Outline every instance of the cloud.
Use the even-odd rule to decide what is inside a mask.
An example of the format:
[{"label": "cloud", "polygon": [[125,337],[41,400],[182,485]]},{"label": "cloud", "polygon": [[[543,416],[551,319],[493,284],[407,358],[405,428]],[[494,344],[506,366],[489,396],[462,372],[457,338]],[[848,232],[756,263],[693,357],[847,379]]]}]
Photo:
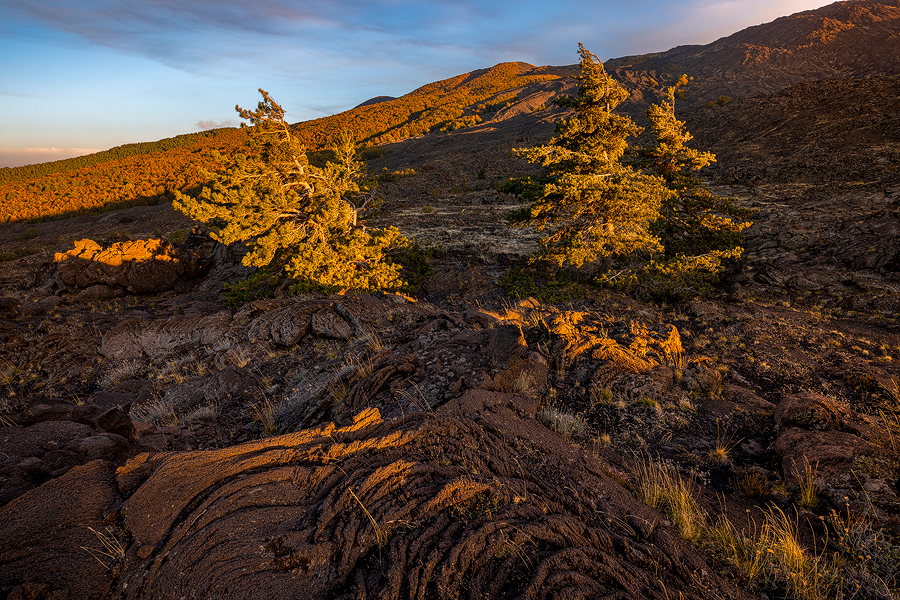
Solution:
[{"label": "cloud", "polygon": [[11,37],[39,29],[55,32],[57,44],[90,44],[142,57],[198,78],[261,86],[276,94],[296,118],[312,118],[321,114],[315,107],[349,108],[375,95],[399,96],[423,84],[505,61],[523,61],[535,64],[574,64],[578,42],[583,42],[603,59],[631,54],[666,50],[678,44],[706,43],[767,19],[829,1],[825,0],[760,0],[751,4],[738,0],[629,0],[559,0],[550,8],[544,0],[361,0],[134,0],[0,0],[0,33]]},{"label": "cloud", "polygon": [[17,90],[5,88],[0,87],[0,96],[15,97],[13,98],[34,99],[39,97],[35,94],[23,93]]},{"label": "cloud", "polygon": [[525,58],[538,62],[573,53],[576,42],[592,40],[600,53],[632,50],[640,44],[644,51],[663,50],[677,44],[702,43],[733,32],[766,19],[825,4],[827,0],[760,0],[751,4],[736,0],[691,0],[680,3],[664,0],[631,0],[628,4],[610,0],[560,0],[551,11],[543,0],[497,0],[489,4],[472,0],[261,0],[60,0],[0,0],[0,6],[17,18],[55,30],[73,33],[92,43],[135,53],[188,72],[201,72],[210,68],[288,74],[320,72],[352,62],[358,65],[391,63],[408,66],[454,66],[454,61],[466,60],[481,67],[496,61],[522,58],[510,56],[511,51],[525,51]]},{"label": "cloud", "polygon": [[63,148],[47,147],[45,148],[0,148],[0,167],[13,167],[59,160],[98,152],[102,149],[88,148]]},{"label": "cloud", "polygon": [[200,120],[196,123],[196,127],[201,130],[206,130],[218,128],[231,127],[236,127],[237,123],[233,120],[225,120],[218,122],[211,120]]}]

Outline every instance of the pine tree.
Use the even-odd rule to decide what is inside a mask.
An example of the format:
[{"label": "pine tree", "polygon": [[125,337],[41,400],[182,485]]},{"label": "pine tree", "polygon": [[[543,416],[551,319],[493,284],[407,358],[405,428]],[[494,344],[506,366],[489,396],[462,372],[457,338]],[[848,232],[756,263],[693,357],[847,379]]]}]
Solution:
[{"label": "pine tree", "polygon": [[363,163],[357,160],[353,135],[343,132],[331,147],[333,159],[320,168],[309,163],[304,148],[291,127],[284,121],[284,110],[261,88],[262,99],[255,112],[235,107],[241,117],[250,122],[248,153],[237,153],[227,160],[219,156],[222,167],[218,172],[206,174],[212,179],[196,198],[176,191],[173,206],[193,218],[211,225],[214,239],[224,244],[247,241],[252,249],[243,259],[244,265],[269,268],[295,279],[300,289],[318,288],[323,289],[353,288],[367,290],[400,287],[399,266],[384,261],[385,251],[403,242],[396,228],[373,229],[365,226],[362,218],[374,203],[374,180],[367,177]]},{"label": "pine tree", "polygon": [[666,99],[659,104],[650,105],[646,113],[656,137],[655,146],[635,152],[637,166],[664,179],[668,188],[673,191],[660,206],[660,216],[654,223],[652,229],[664,243],[663,256],[654,256],[641,268],[644,281],[655,280],[657,289],[677,294],[679,285],[685,293],[714,280],[723,268],[723,260],[738,258],[742,253],[743,231],[751,224],[743,219],[752,213],[735,205],[734,199],[714,194],[697,175],[698,170],[717,160],[712,153],[689,148],[686,144],[692,139],[683,122],[675,117],[675,98],[678,90],[689,82],[683,75],[676,85],[666,89]]},{"label": "pine tree", "polygon": [[581,63],[580,85],[577,96],[557,99],[556,104],[574,110],[574,116],[558,123],[554,137],[546,144],[514,151],[546,169],[539,179],[514,180],[508,190],[516,192],[531,203],[527,208],[510,216],[512,224],[533,227],[545,232],[537,258],[576,268],[602,257],[611,257],[610,268],[597,281],[646,295],[686,296],[709,284],[723,268],[723,260],[741,255],[742,232],[750,223],[734,220],[750,213],[736,206],[732,199],[714,195],[697,176],[696,171],[716,160],[712,153],[695,150],[685,144],[693,138],[674,114],[674,98],[679,87],[687,84],[686,76],[666,91],[668,99],[646,111],[657,141],[650,149],[631,149],[626,139],[643,131],[628,117],[612,112],[628,95],[606,72],[598,58],[579,44]]},{"label": "pine tree", "polygon": [[628,146],[626,138],[641,131],[630,118],[612,113],[613,109],[627,97],[627,93],[608,75],[599,59],[579,44],[582,71],[577,96],[558,99],[556,104],[575,110],[575,115],[557,125],[555,137],[546,144],[516,151],[519,155],[545,167],[545,173],[537,182],[519,182],[519,191],[531,203],[529,208],[510,217],[514,224],[533,226],[549,233],[541,241],[540,258],[551,260],[559,266],[568,265],[579,267],[600,257],[631,254],[639,251],[662,250],[660,240],[651,230],[651,224],[658,218],[660,205],[671,193],[660,176],[641,173],[621,160]]}]

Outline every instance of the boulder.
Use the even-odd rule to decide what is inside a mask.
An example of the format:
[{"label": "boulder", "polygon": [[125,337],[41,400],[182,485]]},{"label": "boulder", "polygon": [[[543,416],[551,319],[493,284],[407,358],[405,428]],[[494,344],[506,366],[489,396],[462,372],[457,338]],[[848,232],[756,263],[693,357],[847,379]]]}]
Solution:
[{"label": "boulder", "polygon": [[775,409],[774,415],[777,426],[782,428],[797,427],[808,429],[842,429],[844,423],[855,416],[853,411],[831,398],[811,392],[801,392],[787,397],[779,403]]},{"label": "boulder", "polygon": [[0,508],[0,590],[9,590],[8,598],[43,598],[50,599],[77,598],[87,600],[106,598],[110,588],[109,570],[115,568],[124,557],[124,548],[120,555],[104,545],[104,540],[118,542],[124,538],[121,532],[106,527],[104,519],[120,500],[113,467],[105,461],[96,460],[87,464],[75,467],[64,475],[24,494]]},{"label": "boulder", "polygon": [[210,347],[213,351],[229,347],[236,341],[238,333],[232,330],[230,311],[222,311],[216,314],[200,317],[190,317],[182,315],[176,315],[167,319],[146,320],[128,319],[111,328],[102,338],[100,351],[104,356],[116,360],[136,359],[144,355],[153,357],[171,354],[179,347],[187,344]]},{"label": "boulder", "polygon": [[106,300],[128,292],[135,293],[147,293],[165,291],[173,288],[184,278],[198,277],[202,273],[207,263],[193,248],[179,252],[164,239],[154,238],[146,240],[138,240],[114,243],[106,248],[88,238],[78,241],[73,249],[63,253],[57,253],[53,259],[59,264],[57,278],[60,286],[71,291],[80,289],[79,299],[87,301]]},{"label": "boulder", "polygon": [[311,318],[311,325],[313,332],[320,336],[335,339],[346,340],[353,336],[353,327],[329,306],[321,309],[313,314]]}]

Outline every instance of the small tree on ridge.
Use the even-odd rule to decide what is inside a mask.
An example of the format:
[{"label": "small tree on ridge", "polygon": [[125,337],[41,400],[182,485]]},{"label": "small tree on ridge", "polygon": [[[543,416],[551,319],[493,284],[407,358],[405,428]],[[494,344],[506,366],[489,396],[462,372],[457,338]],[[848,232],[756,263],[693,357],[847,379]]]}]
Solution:
[{"label": "small tree on ridge", "polygon": [[353,137],[349,132],[342,133],[332,147],[334,161],[320,168],[309,163],[303,146],[284,119],[284,110],[261,88],[262,99],[254,112],[236,107],[237,112],[251,124],[249,152],[234,154],[217,173],[209,174],[211,182],[195,197],[177,192],[173,206],[193,218],[208,224],[214,229],[213,238],[222,243],[248,242],[252,249],[243,259],[244,265],[273,268],[296,280],[300,288],[354,288],[367,290],[400,287],[399,267],[384,260],[385,252],[403,241],[396,228],[366,228],[362,218],[374,202],[374,183],[366,174],[364,164],[357,159]]}]

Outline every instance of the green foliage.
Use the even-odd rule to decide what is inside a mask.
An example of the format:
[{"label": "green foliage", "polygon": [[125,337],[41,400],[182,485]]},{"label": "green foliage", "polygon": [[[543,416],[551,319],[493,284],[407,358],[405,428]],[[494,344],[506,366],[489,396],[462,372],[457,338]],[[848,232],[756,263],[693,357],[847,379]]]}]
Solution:
[{"label": "green foliage", "polygon": [[27,246],[14,249],[10,252],[4,252],[0,253],[0,262],[8,262],[20,258],[43,252],[44,248],[40,246]]},{"label": "green foliage", "polygon": [[223,293],[226,299],[226,305],[234,308],[238,308],[249,302],[260,299],[273,297],[276,289],[285,278],[283,271],[273,272],[272,268],[267,267],[256,271],[247,279],[230,284],[225,282]]},{"label": "green foliage", "polygon": [[262,89],[263,99],[254,112],[236,107],[241,117],[250,122],[248,152],[236,154],[228,160],[219,157],[220,170],[207,174],[211,183],[195,196],[176,192],[173,206],[214,229],[214,239],[224,244],[248,242],[252,249],[242,260],[246,266],[269,267],[295,280],[292,290],[353,288],[366,290],[401,287],[398,267],[384,260],[385,252],[403,241],[396,228],[370,229],[363,224],[364,213],[374,205],[374,182],[366,175],[364,164],[357,160],[352,133],[344,132],[334,140],[331,151],[335,161],[320,167],[310,164],[294,130],[284,121],[284,110]]},{"label": "green foliage", "polygon": [[706,291],[723,268],[723,261],[741,256],[742,232],[750,223],[739,220],[751,213],[735,205],[733,199],[713,195],[695,173],[716,159],[714,155],[687,147],[692,137],[673,113],[677,91],[690,82],[685,75],[667,91],[667,100],[646,110],[657,142],[651,148],[630,149],[626,139],[641,132],[630,118],[610,112],[627,97],[627,92],[608,76],[598,58],[579,44],[582,71],[578,96],[561,98],[556,103],[575,110],[575,116],[557,125],[556,136],[547,144],[515,152],[545,167],[544,175],[535,181],[529,178],[508,181],[499,189],[518,195],[531,202],[527,208],[507,216],[511,223],[546,231],[537,258],[577,267],[607,256],[612,267],[596,281],[644,296],[679,298]]},{"label": "green foliage", "polygon": [[545,167],[544,177],[533,185],[526,180],[521,186],[522,196],[532,203],[526,213],[511,217],[513,223],[535,227],[548,233],[541,241],[540,257],[561,266],[567,263],[575,267],[602,257],[618,255],[626,256],[639,251],[662,250],[661,241],[651,232],[651,223],[657,218],[660,205],[671,194],[660,177],[639,172],[621,160],[628,146],[625,139],[641,131],[630,118],[614,114],[612,110],[627,97],[627,92],[608,76],[598,58],[579,44],[582,72],[577,96],[557,99],[557,105],[575,110],[575,116],[558,124],[555,137],[546,144],[516,151],[519,155]]},{"label": "green foliage", "polygon": [[722,106],[731,102],[732,98],[723,95],[718,97],[715,101],[711,101],[703,105],[708,108],[712,108],[718,106]]},{"label": "green foliage", "polygon": [[563,302],[584,299],[587,289],[575,280],[570,272],[566,270],[558,270],[551,274],[542,269],[514,267],[505,273],[500,282],[505,292],[509,296],[520,299],[532,297],[544,303],[558,304]]},{"label": "green foliage", "polygon": [[638,268],[629,268],[606,278],[619,277],[618,285],[641,288],[642,295],[681,298],[708,289],[722,270],[724,261],[737,258],[742,254],[743,232],[751,223],[743,221],[753,212],[736,206],[734,199],[713,194],[696,174],[700,169],[716,160],[714,154],[690,148],[686,145],[692,138],[682,122],[675,117],[675,92],[689,80],[683,75],[677,85],[667,89],[667,101],[649,106],[646,113],[656,137],[656,145],[634,152],[635,162],[641,168],[662,178],[672,192],[661,205],[659,215],[652,225],[653,232],[664,242],[664,251],[642,262]]},{"label": "green foliage", "polygon": [[378,176],[378,180],[381,182],[392,182],[406,178],[413,177],[418,173],[411,167],[390,172],[387,167],[383,167],[382,171]]},{"label": "green foliage", "polygon": [[413,240],[408,240],[391,253],[390,259],[402,267],[401,273],[406,284],[402,290],[412,293],[417,292],[426,278],[434,273],[428,262],[443,252],[442,246],[423,245]]}]

